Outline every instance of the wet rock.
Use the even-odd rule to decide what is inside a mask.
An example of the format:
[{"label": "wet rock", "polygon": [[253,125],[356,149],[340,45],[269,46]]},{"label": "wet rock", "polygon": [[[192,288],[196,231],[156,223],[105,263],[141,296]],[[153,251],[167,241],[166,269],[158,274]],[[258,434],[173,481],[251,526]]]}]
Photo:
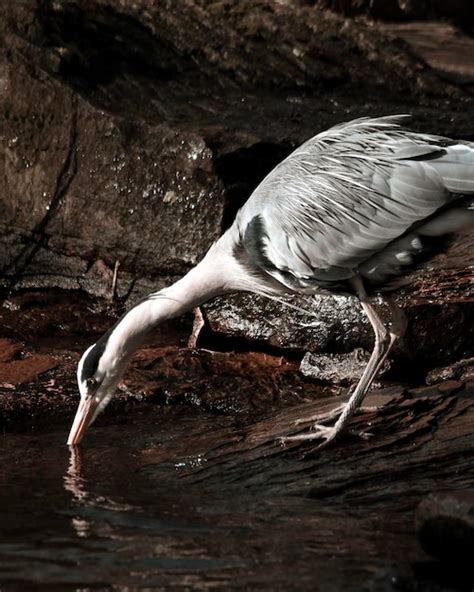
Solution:
[{"label": "wet rock", "polygon": [[15,343],[27,343],[28,348],[35,348],[43,353],[60,348],[62,343],[66,342],[69,347],[82,347],[108,329],[115,321],[119,313],[111,307],[109,302],[100,301],[89,297],[83,292],[62,291],[50,289],[46,291],[30,291],[12,294],[0,303],[0,318],[1,336]]},{"label": "wet rock", "polygon": [[460,563],[471,562],[474,555],[474,490],[469,489],[458,491],[434,493],[427,496],[419,505],[416,512],[416,526],[420,543],[424,550],[429,554],[444,561]]},{"label": "wet rock", "polygon": [[[90,293],[103,298],[113,299],[113,294],[114,272],[103,260],[99,259],[94,262],[84,275],[84,276],[81,282],[81,287]],[[117,271],[118,269],[118,262],[117,260]]]},{"label": "wet rock", "polygon": [[323,4],[347,15],[366,14],[376,18],[390,21],[399,20],[416,20],[437,19],[444,20],[449,19],[459,25],[468,28],[474,25],[471,0],[454,0],[448,3],[441,0],[323,0]]},{"label": "wet rock", "polygon": [[417,585],[413,578],[413,576],[407,569],[405,573],[400,571],[400,567],[388,564],[389,565],[376,571],[360,588],[361,592],[416,592],[417,588]]},{"label": "wet rock", "polygon": [[309,377],[324,381],[346,385],[350,385],[356,382],[360,377],[368,361],[369,355],[363,350],[359,348],[348,354],[322,354],[306,353],[301,362],[300,369],[303,375]]},{"label": "wet rock", "polygon": [[[31,286],[35,277],[37,284],[78,288],[90,262],[102,259],[112,268],[118,259],[124,272],[151,277],[172,270],[179,272],[196,263],[219,233],[223,204],[222,187],[212,170],[209,150],[201,137],[185,132],[177,133],[165,125],[147,125],[138,121],[128,122],[94,108],[57,81],[31,77],[24,66],[8,63],[9,91],[5,103],[5,112],[0,127],[3,136],[10,139],[3,174],[7,190],[2,197],[4,201],[2,227],[8,230],[9,240],[0,242],[4,285],[25,286],[24,277]],[[102,281],[90,275],[82,285],[100,294]],[[22,121],[22,134],[16,131],[18,118]],[[167,198],[173,191],[176,197],[173,201]],[[22,90],[26,85],[30,89],[26,96]]]},{"label": "wet rock", "polygon": [[425,23],[420,21],[407,23],[387,23],[382,26],[384,31],[402,39],[440,76],[472,91],[474,84],[474,66],[470,57],[474,51],[474,39],[469,35],[465,34],[457,28],[446,23]]},{"label": "wet rock", "polygon": [[426,375],[426,384],[431,385],[442,381],[459,379],[464,381],[473,380],[474,378],[474,358],[460,360],[448,366],[433,369]]},{"label": "wet rock", "polygon": [[324,388],[307,380],[299,373],[297,364],[282,357],[256,352],[212,352],[205,350],[192,350],[174,347],[162,348],[149,347],[138,355],[135,367],[128,374],[127,382],[131,390],[157,403],[192,405],[219,414],[247,413],[257,410],[266,411],[288,405],[297,401],[329,394],[333,389]]},{"label": "wet rock", "polygon": [[[211,331],[235,337],[241,337],[275,347],[322,352],[330,348],[341,351],[346,351],[362,345],[371,346],[371,328],[355,299],[344,296],[318,295],[311,297],[299,297],[288,300],[289,306],[274,301],[251,295],[239,294],[231,297],[216,299],[202,307]],[[299,310],[290,307],[295,305]]]},{"label": "wet rock", "polygon": [[[408,320],[408,328],[399,351],[404,353],[401,359],[405,372],[412,370],[421,378],[432,366],[441,366],[460,359],[469,358],[474,354],[474,344],[465,328],[473,326],[474,320],[474,307],[468,295],[461,288],[458,299],[443,301],[445,295],[441,287],[437,298],[431,301],[428,300],[418,306],[415,299],[407,299],[401,301]],[[418,361],[421,365],[417,368],[413,366],[413,361]]]},{"label": "wet rock", "polygon": [[[351,22],[317,7],[257,1],[206,3],[196,0],[164,5],[143,0],[131,4],[106,0],[61,3],[48,1],[4,6],[0,30],[4,48],[0,58],[1,101],[0,133],[5,140],[0,169],[3,180],[0,267],[8,285],[82,287],[99,295],[103,287],[92,278],[81,281],[88,268],[101,258],[111,269],[118,259],[122,273],[159,282],[159,277],[180,274],[197,261],[265,173],[295,145],[331,123],[366,113],[387,113],[385,88],[387,83],[406,111],[406,97],[414,93],[421,103],[419,123],[433,124],[429,109],[438,109],[439,102],[431,99],[433,93],[443,97],[453,109],[458,109],[467,99],[429,75],[412,56],[365,23]],[[455,124],[448,118],[438,131],[455,133],[454,126],[470,121],[469,108],[463,107]]]},{"label": "wet rock", "polygon": [[0,338],[0,388],[10,389],[15,389],[16,385],[31,382],[37,379],[38,376],[56,367],[59,362],[54,356],[28,353],[24,353],[22,344],[6,339]]},{"label": "wet rock", "polygon": [[[343,354],[361,347],[368,352],[372,351],[374,342],[373,331],[356,298],[340,295],[299,296],[288,300],[289,307],[276,301],[243,294],[230,297],[216,299],[202,307],[208,327],[216,337],[224,335],[246,339],[250,342],[247,347],[258,349],[270,346],[320,354],[329,352]],[[396,346],[390,357],[395,359],[394,371],[421,381],[430,367],[473,354],[472,343],[467,337],[465,328],[474,322],[474,308],[471,303],[419,304],[411,298],[402,298],[399,303],[408,319],[408,328],[405,336]],[[383,318],[388,318],[386,305],[380,299],[376,305]],[[433,316],[437,317],[438,326],[449,327],[449,331],[440,332],[433,329]],[[213,339],[212,335],[205,340],[206,347],[212,347]],[[295,305],[300,311],[290,307]]]}]

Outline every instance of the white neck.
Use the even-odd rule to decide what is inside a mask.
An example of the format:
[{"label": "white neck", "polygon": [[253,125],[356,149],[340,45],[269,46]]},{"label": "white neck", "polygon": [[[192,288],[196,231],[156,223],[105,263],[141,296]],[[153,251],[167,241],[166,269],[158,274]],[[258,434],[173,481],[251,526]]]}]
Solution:
[{"label": "white neck", "polygon": [[141,345],[146,337],[159,323],[178,316],[212,298],[230,291],[250,289],[251,280],[232,255],[233,237],[231,233],[226,233],[218,242],[214,244],[201,262],[176,283],[158,292],[152,294],[125,314],[109,335],[105,349],[99,363],[99,370],[114,368],[121,370],[135,350]]}]

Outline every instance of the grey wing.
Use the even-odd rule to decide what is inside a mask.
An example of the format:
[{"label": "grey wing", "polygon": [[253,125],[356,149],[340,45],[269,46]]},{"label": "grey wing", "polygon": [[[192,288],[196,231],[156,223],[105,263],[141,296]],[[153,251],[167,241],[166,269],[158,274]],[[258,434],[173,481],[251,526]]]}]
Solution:
[{"label": "grey wing", "polygon": [[299,289],[310,286],[315,282],[325,286],[347,280],[357,272],[376,281],[383,281],[387,275],[398,273],[402,265],[411,263],[411,256],[424,249],[419,234],[412,231],[458,198],[454,194],[474,192],[474,150],[468,145],[441,146],[438,138],[402,132],[392,127],[390,132],[370,129],[347,134],[333,143],[317,137],[296,151],[266,178],[251,198],[248,205],[246,234],[251,256],[259,258],[258,264],[283,283]]}]

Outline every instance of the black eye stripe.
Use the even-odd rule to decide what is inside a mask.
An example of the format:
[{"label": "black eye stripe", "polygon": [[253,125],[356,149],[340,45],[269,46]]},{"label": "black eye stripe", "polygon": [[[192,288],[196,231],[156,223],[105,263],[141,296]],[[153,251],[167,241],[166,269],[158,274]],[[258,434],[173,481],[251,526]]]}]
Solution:
[{"label": "black eye stripe", "polygon": [[93,378],[98,366],[101,357],[105,350],[108,339],[111,331],[110,330],[102,336],[96,343],[87,355],[83,363],[81,374],[81,380],[82,382],[87,380]]}]

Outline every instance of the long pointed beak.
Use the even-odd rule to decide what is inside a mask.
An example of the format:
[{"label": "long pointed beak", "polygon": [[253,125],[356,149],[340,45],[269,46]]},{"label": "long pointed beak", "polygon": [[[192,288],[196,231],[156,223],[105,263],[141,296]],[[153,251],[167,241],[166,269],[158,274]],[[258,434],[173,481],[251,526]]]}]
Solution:
[{"label": "long pointed beak", "polygon": [[95,413],[100,402],[97,398],[93,396],[81,398],[67,441],[67,445],[76,445],[80,443],[87,429],[94,419]]}]

